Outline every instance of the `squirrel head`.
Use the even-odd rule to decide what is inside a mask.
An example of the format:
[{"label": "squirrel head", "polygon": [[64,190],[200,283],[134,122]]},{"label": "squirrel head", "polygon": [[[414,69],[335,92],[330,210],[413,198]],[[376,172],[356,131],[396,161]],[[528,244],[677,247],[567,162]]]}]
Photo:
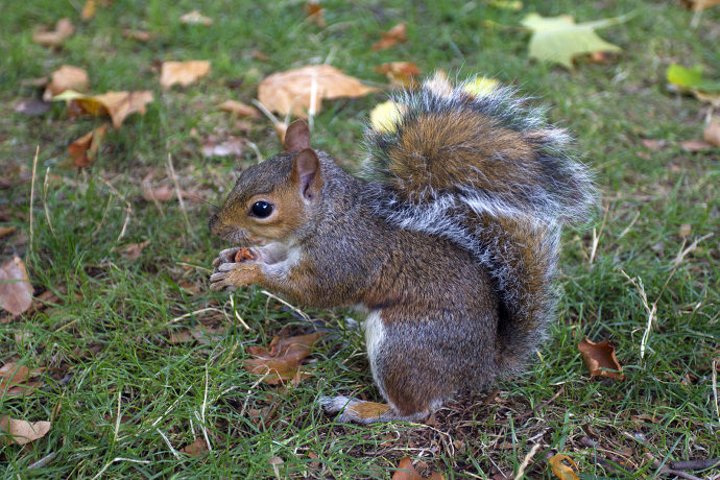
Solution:
[{"label": "squirrel head", "polygon": [[310,146],[310,133],[306,121],[296,121],[288,127],[284,141],[284,152],[243,171],[221,209],[210,219],[210,229],[213,234],[236,244],[258,246],[273,242],[289,242],[296,238],[299,230],[307,223],[318,204],[323,183],[318,155]]}]

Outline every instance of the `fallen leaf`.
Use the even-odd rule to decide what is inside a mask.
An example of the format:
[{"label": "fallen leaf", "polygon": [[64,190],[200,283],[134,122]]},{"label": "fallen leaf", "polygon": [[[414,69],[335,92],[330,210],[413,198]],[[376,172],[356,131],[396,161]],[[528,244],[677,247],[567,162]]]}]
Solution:
[{"label": "fallen leaf", "polygon": [[380,133],[394,133],[397,129],[398,124],[402,118],[405,109],[404,105],[389,100],[376,105],[370,113],[370,123],[373,130]]},{"label": "fallen leaf", "polygon": [[150,244],[150,239],[142,242],[129,244],[122,248],[121,253],[124,258],[131,261],[137,260],[140,256],[143,250]]},{"label": "fallen leaf", "polygon": [[4,227],[6,226],[0,226],[0,239],[10,235],[14,233],[16,230],[16,228],[12,226]]},{"label": "fallen leaf", "polygon": [[176,84],[183,86],[187,86],[195,82],[199,79],[207,75],[210,71],[211,66],[209,61],[188,61],[182,62],[168,61],[162,63],[160,83],[163,88],[167,89]]},{"label": "fallen leaf", "polygon": [[562,65],[569,69],[573,68],[572,59],[580,55],[591,54],[595,52],[616,52],[622,50],[617,46],[605,41],[595,33],[596,29],[606,27],[618,23],[619,19],[607,19],[577,24],[572,16],[564,15],[553,17],[543,17],[536,13],[530,13],[520,23],[532,31],[529,47],[529,56],[538,60]]},{"label": "fallen leaf", "polygon": [[578,345],[578,349],[581,353],[584,361],[592,377],[600,376],[618,380],[624,380],[624,376],[622,372],[622,368],[617,359],[615,352],[615,348],[607,339],[596,343],[586,338]]},{"label": "fallen leaf", "polygon": [[307,18],[310,22],[315,23],[319,27],[324,28],[326,24],[324,17],[324,13],[319,1],[317,0],[309,0],[305,5],[305,11]]},{"label": "fallen leaf", "polygon": [[208,140],[202,147],[202,153],[204,157],[241,156],[244,150],[245,145],[245,141],[239,138],[231,137],[221,142],[217,142]]},{"label": "fallen leaf", "polygon": [[482,97],[488,95],[497,89],[500,85],[500,81],[496,79],[484,76],[480,76],[472,80],[463,84],[462,90],[476,97]]},{"label": "fallen leaf", "polygon": [[692,230],[692,226],[689,224],[681,224],[679,231],[679,236],[682,238],[686,238],[690,236]]},{"label": "fallen leaf", "polygon": [[688,140],[680,142],[681,149],[685,151],[691,153],[707,150],[712,148],[711,144],[703,140]]},{"label": "fallen leaf", "polygon": [[8,415],[0,417],[0,429],[11,436],[9,440],[19,445],[25,445],[43,437],[48,433],[51,427],[51,422],[46,421],[30,422],[10,418]]},{"label": "fallen leaf", "polygon": [[57,95],[68,90],[83,92],[89,88],[89,78],[87,73],[84,69],[77,67],[68,65],[64,65],[51,74],[51,82],[47,85],[43,96],[43,100],[50,101]]},{"label": "fallen leaf", "polygon": [[262,80],[258,88],[258,99],[269,110],[285,115],[291,113],[299,117],[306,118],[309,112],[315,114],[320,111],[322,99],[333,99],[343,97],[362,97],[378,89],[366,86],[357,79],[347,75],[338,69],[329,65],[323,64],[303,67],[273,74]]},{"label": "fallen leaf", "polygon": [[25,366],[17,364],[13,362],[9,362],[0,368],[0,398],[4,397],[12,397],[25,395],[41,385],[41,382],[29,382],[30,379],[40,374],[45,369],[36,369],[32,370]]},{"label": "fallen leaf", "polygon": [[152,182],[153,176],[152,172],[141,181],[142,195],[145,200],[153,202],[167,202],[171,200],[175,197],[175,190],[171,187],[167,185],[153,186]]},{"label": "fallen leaf", "polygon": [[578,468],[574,460],[566,455],[561,454],[557,454],[548,459],[548,462],[554,475],[560,480],[579,480],[578,476],[575,472]]},{"label": "fallen leaf", "polygon": [[685,7],[694,11],[701,11],[707,8],[714,6],[720,5],[720,0],[681,0],[681,2]]},{"label": "fallen leaf", "polygon": [[78,168],[88,168],[95,160],[103,139],[107,131],[108,124],[103,124],[77,139],[68,146],[68,153],[73,160],[73,165]]},{"label": "fallen leaf", "polygon": [[171,331],[169,334],[169,338],[168,340],[170,344],[178,344],[187,343],[195,341],[195,338],[190,331],[186,330],[179,331]]},{"label": "fallen leaf", "polygon": [[95,116],[109,115],[115,129],[120,128],[126,117],[134,113],[145,114],[147,104],[153,101],[153,95],[151,91],[121,91],[117,92],[113,91],[104,94],[92,96],[86,96],[72,90],[68,90],[54,97],[53,101],[66,101],[71,115],[89,114]]},{"label": "fallen leaf", "polygon": [[720,118],[712,118],[706,127],[705,126],[703,137],[704,141],[716,147],[720,147]]},{"label": "fallen leaf", "polygon": [[239,248],[235,255],[234,260],[237,263],[243,262],[247,260],[254,260],[255,256],[252,251],[248,247]]},{"label": "fallen leaf", "polygon": [[640,142],[647,148],[652,151],[656,152],[662,150],[667,144],[666,140],[644,139]]},{"label": "fallen leaf", "polygon": [[188,454],[190,456],[195,457],[199,456],[208,451],[206,442],[202,437],[198,437],[191,443],[181,449],[181,452]]},{"label": "fallen leaf", "polygon": [[19,257],[15,256],[0,267],[0,307],[1,307],[15,316],[20,315],[28,309],[32,303],[33,289],[28,279],[27,271],[23,262]]},{"label": "fallen leaf", "polygon": [[703,75],[703,67],[699,65],[689,68],[676,64],[671,64],[666,71],[666,78],[669,83],[683,91],[696,91],[708,93],[715,93],[720,92],[720,81],[710,80],[705,79]]},{"label": "fallen leaf", "polygon": [[212,19],[203,15],[197,10],[192,11],[182,15],[180,18],[181,23],[185,24],[196,25],[201,25],[208,26],[212,25],[213,21]]},{"label": "fallen leaf", "polygon": [[405,23],[399,23],[386,32],[381,33],[381,39],[372,45],[372,50],[377,51],[390,48],[398,43],[403,43],[407,41],[407,28]]},{"label": "fallen leaf", "polygon": [[152,33],[146,31],[129,29],[123,29],[123,36],[126,38],[142,42],[146,42],[150,41],[153,37]]},{"label": "fallen leaf", "polygon": [[386,75],[392,85],[411,88],[417,84],[416,79],[420,74],[421,72],[419,68],[415,63],[409,62],[388,62],[375,67],[376,72]]},{"label": "fallen leaf", "polygon": [[316,333],[306,335],[284,338],[274,336],[268,348],[257,346],[251,346],[247,348],[248,353],[255,358],[244,360],[244,367],[247,371],[260,375],[265,375],[263,382],[269,384],[277,384],[294,378],[298,373],[301,361],[311,354],[312,346],[323,333]]},{"label": "fallen leaf", "polygon": [[48,112],[51,108],[51,104],[37,99],[24,99],[17,102],[13,108],[14,112],[29,116],[39,116],[44,114]]},{"label": "fallen leaf", "polygon": [[237,101],[233,100],[227,100],[219,106],[220,110],[232,113],[239,117],[251,117],[256,118],[260,116],[258,111],[253,107],[242,102]]},{"label": "fallen leaf", "polygon": [[75,29],[71,21],[67,18],[63,18],[57,22],[54,31],[37,31],[34,33],[32,38],[34,42],[44,46],[55,47],[59,47],[70,37],[74,34]]},{"label": "fallen leaf", "polygon": [[429,477],[424,477],[418,473],[414,467],[412,461],[409,457],[405,457],[400,460],[397,469],[392,476],[392,480],[423,480],[427,478],[431,480],[444,480],[444,475],[433,471]]},{"label": "fallen leaf", "polygon": [[87,21],[91,19],[95,16],[96,12],[97,6],[96,0],[87,0],[81,12],[81,20]]}]

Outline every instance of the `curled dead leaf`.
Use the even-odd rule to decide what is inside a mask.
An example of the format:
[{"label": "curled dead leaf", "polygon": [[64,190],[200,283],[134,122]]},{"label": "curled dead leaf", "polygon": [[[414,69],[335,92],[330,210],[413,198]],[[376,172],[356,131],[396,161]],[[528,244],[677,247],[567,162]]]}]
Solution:
[{"label": "curled dead leaf", "polygon": [[27,271],[23,262],[19,257],[15,256],[0,267],[0,307],[16,316],[21,314],[31,307],[32,301],[33,289],[28,279]]},{"label": "curled dead leaf", "polygon": [[44,31],[46,30],[37,31],[33,34],[32,38],[34,42],[44,46],[53,47],[59,47],[70,37],[74,34],[75,29],[71,21],[67,18],[62,18],[57,23],[54,31]]},{"label": "curled dead leaf", "polygon": [[548,462],[554,475],[560,480],[579,480],[578,476],[575,472],[578,468],[573,459],[566,455],[561,454],[557,454],[548,459]]},{"label": "curled dead leaf", "polygon": [[239,117],[251,117],[256,118],[260,116],[259,112],[253,107],[242,102],[237,101],[233,100],[227,100],[219,106],[220,110],[224,111],[229,112]]},{"label": "curled dead leaf", "polygon": [[388,62],[375,67],[376,72],[386,75],[391,84],[394,85],[404,87],[414,87],[417,82],[417,78],[421,72],[419,68],[415,63],[409,62]]},{"label": "curled dead leaf", "polygon": [[183,86],[187,86],[197,81],[201,78],[209,74],[211,66],[209,61],[190,61],[180,62],[172,61],[162,62],[161,71],[160,83],[163,88],[167,89],[177,84]]},{"label": "curled dead leaf", "polygon": [[53,97],[68,90],[83,92],[89,88],[89,78],[87,72],[81,68],[69,65],[63,65],[51,74],[51,79],[43,95],[43,100],[47,102],[53,99]]},{"label": "curled dead leaf", "polygon": [[399,23],[387,31],[381,34],[381,39],[372,45],[372,50],[377,51],[390,48],[398,43],[403,43],[407,41],[407,27],[405,23]]},{"label": "curled dead leaf", "polygon": [[0,239],[13,234],[16,230],[16,228],[12,226],[0,226]]},{"label": "curled dead leaf", "polygon": [[681,149],[685,151],[691,153],[707,150],[713,147],[711,144],[703,140],[688,140],[680,142]]},{"label": "curled dead leaf", "polygon": [[12,397],[25,395],[31,392],[40,386],[42,382],[34,382],[28,381],[33,377],[35,377],[45,370],[41,368],[32,370],[23,365],[19,365],[14,362],[10,362],[0,367],[0,398],[5,397]]},{"label": "curled dead leaf", "polygon": [[357,79],[347,75],[338,69],[329,65],[324,64],[307,66],[273,74],[262,80],[258,88],[258,99],[269,110],[285,115],[289,113],[303,118],[307,117],[309,111],[314,114],[320,111],[322,100],[344,97],[361,97],[378,90],[363,84]]},{"label": "curled dead leaf", "polygon": [[43,437],[48,433],[51,427],[51,422],[45,421],[31,422],[11,418],[6,415],[0,418],[0,430],[8,434],[10,442],[20,445],[25,445]]},{"label": "curled dead leaf", "polygon": [[73,161],[73,165],[78,168],[86,168],[91,165],[95,161],[98,152],[108,128],[108,124],[103,124],[77,139],[70,144],[68,148],[68,153]]},{"label": "curled dead leaf", "polygon": [[596,376],[609,378],[617,380],[624,380],[624,376],[622,372],[622,368],[617,359],[615,352],[615,347],[607,339],[596,343],[586,338],[578,345],[578,349],[581,353],[584,361],[590,373],[591,377],[596,377]]},{"label": "curled dead leaf", "polygon": [[260,375],[265,375],[263,382],[269,384],[276,384],[293,379],[300,374],[299,370],[301,362],[311,353],[313,344],[324,334],[318,333],[285,338],[274,336],[268,348],[257,346],[249,346],[246,351],[255,358],[244,360],[244,367],[247,371]]},{"label": "curled dead leaf", "polygon": [[149,91],[112,91],[101,95],[87,96],[74,91],[68,90],[54,97],[53,101],[66,101],[71,116],[87,114],[94,116],[110,116],[114,128],[119,128],[127,117],[134,113],[145,114],[147,104],[153,101],[153,94]]}]

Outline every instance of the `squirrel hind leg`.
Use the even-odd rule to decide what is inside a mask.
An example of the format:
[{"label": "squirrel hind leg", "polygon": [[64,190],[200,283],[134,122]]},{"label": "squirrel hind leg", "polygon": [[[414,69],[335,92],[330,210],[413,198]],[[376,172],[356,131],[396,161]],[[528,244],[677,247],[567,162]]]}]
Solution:
[{"label": "squirrel hind leg", "polygon": [[360,400],[344,396],[324,396],[319,398],[319,402],[324,411],[328,414],[338,414],[334,420],[344,423],[354,423],[365,424],[381,422],[398,421],[405,421],[416,422],[425,420],[430,414],[430,411],[423,411],[410,414],[402,414],[391,406],[387,404],[373,402]]}]

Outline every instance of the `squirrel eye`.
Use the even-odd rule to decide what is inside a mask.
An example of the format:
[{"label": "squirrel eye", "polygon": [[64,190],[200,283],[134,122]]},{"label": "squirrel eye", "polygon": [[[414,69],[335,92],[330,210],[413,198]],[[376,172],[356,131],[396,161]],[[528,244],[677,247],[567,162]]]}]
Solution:
[{"label": "squirrel eye", "polygon": [[273,205],[268,202],[264,201],[257,201],[252,205],[251,210],[252,215],[259,218],[267,218],[273,211]]}]

